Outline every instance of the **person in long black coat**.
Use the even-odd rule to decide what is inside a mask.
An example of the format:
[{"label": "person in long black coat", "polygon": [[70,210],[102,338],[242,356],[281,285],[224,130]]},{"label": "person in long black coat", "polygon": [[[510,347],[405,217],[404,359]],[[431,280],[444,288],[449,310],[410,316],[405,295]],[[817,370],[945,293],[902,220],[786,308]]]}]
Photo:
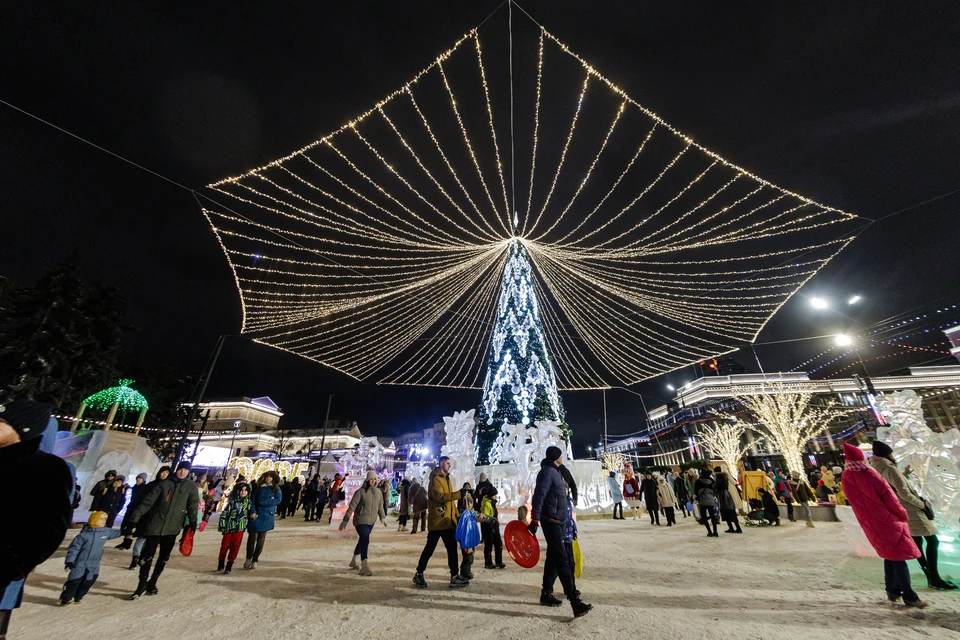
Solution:
[{"label": "person in long black coat", "polygon": [[141,473],[136,476],[135,485],[130,488],[130,499],[125,516],[121,523],[121,532],[124,536],[123,541],[114,548],[123,550],[130,549],[133,543],[133,530],[135,523],[131,521],[130,515],[133,509],[140,504],[145,496],[147,489],[146,479],[148,477],[146,473]]},{"label": "person in long black coat", "polygon": [[678,473],[675,477],[673,482],[674,486],[674,491],[679,506],[684,518],[688,517],[687,502],[691,500],[682,475]]},{"label": "person in long black coat", "polygon": [[737,516],[736,506],[730,491],[730,484],[728,475],[718,466],[714,468],[715,474],[716,490],[719,504],[721,517],[728,525],[726,532],[735,533],[743,533]]},{"label": "person in long black coat", "polygon": [[116,476],[108,487],[104,489],[103,493],[94,497],[90,511],[102,511],[107,513],[107,518],[106,527],[112,528],[117,515],[122,508],[126,498],[126,490],[123,486],[124,476]]},{"label": "person in long black coat", "polygon": [[281,479],[281,483],[279,487],[281,494],[281,500],[279,504],[276,508],[276,512],[280,517],[280,519],[285,519],[291,499],[292,485],[283,479]]},{"label": "person in long black coat", "polygon": [[[72,474],[66,462],[51,453],[57,429],[56,419],[51,420],[51,405],[30,401],[16,401],[0,406],[0,485],[6,489],[3,504],[5,517],[23,524],[0,527],[0,603],[0,637],[6,633],[12,609],[21,605],[23,581],[30,572],[54,553],[62,542],[72,519],[71,496],[74,485]],[[19,489],[29,477],[29,491]]]},{"label": "person in long black coat", "polygon": [[640,486],[640,492],[650,516],[651,524],[660,525],[659,518],[659,512],[660,508],[658,494],[658,485],[651,472],[647,472]]},{"label": "person in long black coat", "polygon": [[146,532],[150,518],[149,514],[140,518],[139,521],[134,518],[133,514],[153,488],[171,475],[172,467],[165,465],[158,470],[154,480],[143,485],[139,485],[134,489],[140,492],[132,498],[123,522],[129,522],[130,530],[130,535],[137,539],[133,544],[131,562],[128,569],[133,570],[138,566],[141,552],[146,542]]},{"label": "person in long black coat", "polygon": [[290,497],[288,505],[288,511],[287,515],[291,517],[295,514],[298,507],[302,488],[299,477],[295,477],[290,486]]}]

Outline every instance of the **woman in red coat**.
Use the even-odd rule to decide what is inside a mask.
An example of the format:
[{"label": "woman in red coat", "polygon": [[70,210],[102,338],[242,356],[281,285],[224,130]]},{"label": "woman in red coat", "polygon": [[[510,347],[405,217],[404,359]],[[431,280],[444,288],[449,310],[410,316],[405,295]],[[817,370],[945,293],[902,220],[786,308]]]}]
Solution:
[{"label": "woman in red coat", "polygon": [[910,534],[907,522],[908,514],[887,482],[866,461],[861,449],[845,443],[844,448],[846,463],[842,479],[842,488],[867,538],[880,557],[884,558],[884,573],[887,596],[892,603],[902,597],[906,607],[924,608],[928,604],[921,600],[911,586],[907,560],[919,558],[920,553]]}]

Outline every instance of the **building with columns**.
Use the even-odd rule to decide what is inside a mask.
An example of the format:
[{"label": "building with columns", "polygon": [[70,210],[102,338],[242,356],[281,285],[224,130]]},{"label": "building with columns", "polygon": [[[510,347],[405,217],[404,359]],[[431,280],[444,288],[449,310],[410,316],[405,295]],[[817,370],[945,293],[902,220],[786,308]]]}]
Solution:
[{"label": "building with columns", "polygon": [[[862,441],[883,423],[873,409],[872,401],[876,394],[911,389],[923,398],[922,405],[929,426],[936,430],[960,426],[960,366],[911,367],[907,375],[868,378],[856,376],[844,379],[812,380],[804,372],[711,376],[700,378],[677,390],[677,396],[667,404],[650,410],[648,429],[633,437],[609,443],[606,450],[621,453],[639,467],[677,465],[705,457],[697,437],[698,425],[716,420],[717,413],[729,414],[744,410],[733,397],[759,394],[765,386],[780,380],[814,394],[814,402],[849,408],[847,414],[833,423],[821,436],[810,441],[807,452],[811,464],[835,463],[841,459],[842,443],[848,440]],[[752,468],[761,468],[780,455],[762,441],[750,447],[746,458]],[[755,441],[752,432],[747,429],[745,445]],[[597,453],[604,453],[602,444]]]}]

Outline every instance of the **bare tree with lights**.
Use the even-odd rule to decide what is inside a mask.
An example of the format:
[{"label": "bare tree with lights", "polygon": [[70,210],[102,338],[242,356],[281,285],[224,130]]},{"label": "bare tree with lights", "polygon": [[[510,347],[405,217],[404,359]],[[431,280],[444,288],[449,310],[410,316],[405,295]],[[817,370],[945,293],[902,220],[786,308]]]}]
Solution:
[{"label": "bare tree with lights", "polygon": [[823,431],[837,418],[843,415],[843,411],[832,408],[833,403],[829,402],[825,407],[813,404],[813,394],[803,390],[797,385],[788,385],[780,379],[760,389],[757,395],[734,397],[753,414],[756,424],[751,426],[762,432],[770,444],[783,455],[788,470],[791,474],[795,472],[806,482],[802,459],[803,449],[807,442]]},{"label": "bare tree with lights", "polygon": [[604,453],[602,456],[602,468],[609,471],[619,472],[623,470],[626,464],[626,459],[621,453]]},{"label": "bare tree with lights", "polygon": [[746,425],[732,416],[720,415],[718,421],[700,423],[697,434],[703,445],[711,455],[723,461],[731,474],[736,474],[740,460],[752,444],[742,445],[743,436],[746,431]]}]

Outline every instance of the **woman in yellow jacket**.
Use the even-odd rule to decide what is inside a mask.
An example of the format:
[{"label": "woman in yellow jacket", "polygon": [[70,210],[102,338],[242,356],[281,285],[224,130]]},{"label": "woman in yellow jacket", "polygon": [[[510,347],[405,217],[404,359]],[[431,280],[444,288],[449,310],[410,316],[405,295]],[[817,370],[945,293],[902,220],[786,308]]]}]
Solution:
[{"label": "woman in yellow jacket", "polygon": [[456,528],[459,515],[456,502],[466,493],[462,490],[454,490],[449,477],[451,463],[448,457],[442,456],[439,460],[438,467],[431,472],[428,482],[428,534],[426,543],[419,560],[413,582],[419,588],[426,588],[427,584],[423,575],[429,560],[436,549],[438,542],[442,540],[446,549],[451,578],[449,584],[450,588],[461,588],[469,585],[469,581],[460,576],[458,545],[456,539]]}]

